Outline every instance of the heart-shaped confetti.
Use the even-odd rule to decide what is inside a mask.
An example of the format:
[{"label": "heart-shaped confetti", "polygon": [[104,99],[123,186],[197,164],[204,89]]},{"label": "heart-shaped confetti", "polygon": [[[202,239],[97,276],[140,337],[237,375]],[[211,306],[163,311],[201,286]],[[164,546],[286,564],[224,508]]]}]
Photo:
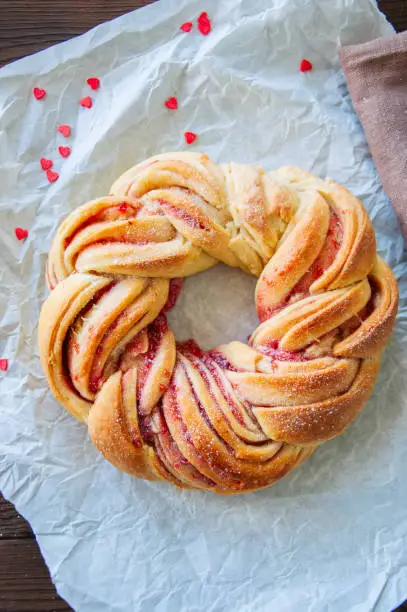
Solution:
[{"label": "heart-shaped confetti", "polygon": [[188,131],[184,133],[185,139],[187,144],[191,144],[196,140],[197,136],[197,134],[193,132]]},{"label": "heart-shaped confetti", "polygon": [[173,110],[177,110],[178,108],[178,102],[176,97],[171,97],[165,101],[165,105],[168,109]]},{"label": "heart-shaped confetti", "polygon": [[180,27],[181,30],[187,33],[190,32],[193,26],[192,22],[184,22]]},{"label": "heart-shaped confetti", "polygon": [[302,59],[300,66],[300,71],[303,72],[311,71],[313,68],[313,66],[311,62],[306,59]]},{"label": "heart-shaped confetti", "polygon": [[68,125],[61,125],[56,129],[65,137],[69,137],[71,134],[71,127]]},{"label": "heart-shaped confetti", "polygon": [[63,158],[68,158],[71,153],[71,148],[68,146],[60,146],[59,145],[58,150],[60,154]]},{"label": "heart-shaped confetti", "polygon": [[90,96],[86,96],[79,101],[79,103],[82,107],[90,109],[92,107],[93,103],[92,99]]},{"label": "heart-shaped confetti", "polygon": [[201,33],[205,36],[206,36],[211,32],[212,26],[211,28],[211,23],[208,15],[207,12],[203,12],[198,18],[197,23],[198,21],[198,28]]},{"label": "heart-shaped confetti", "polygon": [[43,171],[51,169],[53,165],[53,161],[49,159],[47,159],[43,157],[43,158],[40,159],[40,164]]},{"label": "heart-shaped confetti", "polygon": [[25,240],[28,236],[28,230],[20,227],[16,227],[14,231],[15,231],[15,234],[18,240]]},{"label": "heart-shaped confetti", "polygon": [[7,371],[8,369],[8,360],[9,359],[4,358],[0,359],[0,370],[3,371]]},{"label": "heart-shaped confetti", "polygon": [[35,98],[35,99],[39,100],[43,99],[46,95],[46,91],[47,90],[36,87],[33,90],[33,94]]},{"label": "heart-shaped confetti", "polygon": [[52,170],[47,170],[46,174],[47,178],[50,183],[53,183],[58,180],[59,176],[60,175],[56,172]]},{"label": "heart-shaped confetti", "polygon": [[92,77],[87,79],[87,83],[91,88],[93,90],[97,90],[100,86],[100,80],[96,77]]}]

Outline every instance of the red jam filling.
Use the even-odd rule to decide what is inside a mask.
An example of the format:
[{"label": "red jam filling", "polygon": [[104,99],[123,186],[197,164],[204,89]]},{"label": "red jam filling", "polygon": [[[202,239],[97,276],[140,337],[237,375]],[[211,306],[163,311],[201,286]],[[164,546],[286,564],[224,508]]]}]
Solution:
[{"label": "red jam filling", "polygon": [[152,426],[150,414],[145,416],[139,413],[138,418],[139,416],[139,422],[138,422],[140,433],[143,439],[146,444],[153,445],[154,441],[154,432]]},{"label": "red jam filling", "polygon": [[299,280],[290,293],[287,299],[287,302],[292,295],[308,293],[310,286],[333,264],[343,239],[343,230],[342,225],[337,215],[331,211],[327,235],[323,246],[318,256],[306,274]]},{"label": "red jam filling", "polygon": [[298,352],[286,350],[279,348],[279,342],[276,340],[271,340],[265,345],[263,345],[257,349],[260,352],[269,357],[274,361],[284,361],[301,362],[309,360],[302,352]]},{"label": "red jam filling", "polygon": [[163,313],[170,311],[175,306],[181,292],[183,286],[184,280],[183,278],[175,278],[170,280],[169,289],[169,293],[167,301],[162,310]]},{"label": "red jam filling", "polygon": [[160,203],[163,207],[165,211],[167,211],[172,215],[177,218],[183,221],[184,223],[192,228],[197,229],[204,230],[208,231],[209,229],[203,222],[196,218],[185,210],[181,210],[169,203],[164,201],[160,201]]},{"label": "red jam filling", "polygon": [[208,357],[218,364],[221,369],[232,371],[238,371],[236,367],[231,364],[225,356],[224,354],[216,350],[213,350],[208,352]]},{"label": "red jam filling", "polygon": [[[78,234],[91,225],[107,221],[120,221],[136,217],[139,208],[125,202],[123,202],[117,205],[112,205],[96,214],[88,217],[85,221],[75,228],[71,235],[65,238],[64,243],[64,248],[67,248]],[[108,239],[106,242],[110,242]]]},{"label": "red jam filling", "polygon": [[[167,409],[171,412],[172,418],[176,419],[178,423],[178,427],[183,438],[191,448],[191,451],[197,461],[202,467],[203,469],[208,466],[218,475],[225,478],[235,480],[233,473],[225,467],[224,467],[217,462],[217,457],[212,457],[208,455],[204,456],[201,453],[195,446],[191,434],[182,418],[178,404],[176,401],[174,391],[170,388],[171,393],[168,394],[166,399],[167,403]],[[192,383],[191,385],[191,389],[198,407],[205,421],[214,432],[208,416],[196,395]],[[230,451],[230,447],[222,440],[223,445]],[[171,396],[171,402],[169,400]]]},{"label": "red jam filling", "polygon": [[269,319],[280,311],[286,306],[288,297],[287,299],[283,301],[280,305],[272,307],[266,307],[262,306],[262,307],[258,309],[258,317],[261,323]]},{"label": "red jam filling", "polygon": [[[194,360],[194,364],[199,371],[204,381],[212,399],[216,404],[220,410],[219,405],[215,397],[211,391],[212,378],[216,387],[218,387],[229,406],[232,413],[241,426],[245,427],[245,422],[240,409],[230,394],[226,391],[223,379],[222,378],[214,365],[214,361],[209,354],[205,354],[201,364],[198,360]],[[206,372],[203,366],[204,364],[209,372],[209,373]],[[227,445],[230,451],[234,452],[232,448]]]},{"label": "red jam filling", "polygon": [[98,391],[103,381],[103,380],[102,376],[95,374],[91,373],[89,381],[89,389],[91,393],[96,394]]},{"label": "red jam filling", "polygon": [[[109,292],[116,283],[117,282],[113,281],[95,293],[93,297],[79,314],[78,319],[85,319],[90,310],[100,301],[105,294]],[[104,380],[98,368],[93,365],[89,378],[89,392],[96,394]],[[76,341],[72,341],[72,336],[69,343],[66,347],[71,346],[75,353],[80,353],[80,347]],[[89,325],[88,330],[89,336],[92,336],[96,333],[93,325]],[[96,354],[100,354],[101,350],[101,346],[99,345],[96,350]]]},{"label": "red jam filling", "polygon": [[162,338],[168,329],[168,324],[165,315],[159,315],[155,321],[148,327],[148,348],[147,352],[143,354],[143,361],[141,367],[139,368],[137,380],[137,401],[140,401],[142,390],[146,381],[157,353],[158,353]]},{"label": "red jam filling", "polygon": [[[221,353],[214,350],[208,353],[202,352],[194,340],[189,340],[182,348],[186,353],[189,350],[193,363],[197,368],[207,384],[209,391],[211,387],[207,374],[202,366],[202,364],[206,367],[216,386],[218,387],[230,408],[232,413],[241,426],[245,426],[245,422],[240,408],[227,388],[227,384],[218,367],[225,369],[232,371],[239,371],[231,365]],[[210,393],[213,400],[216,401],[212,393]],[[227,365],[230,367],[223,367]]]},{"label": "red jam filling", "polygon": [[146,352],[145,343],[145,330],[143,330],[137,334],[133,339],[133,340],[128,343],[125,348],[125,354],[129,354],[131,353],[134,357],[140,354]]},{"label": "red jam filling", "polygon": [[372,283],[371,278],[370,280],[372,292],[369,300],[365,306],[354,316],[343,324],[341,327],[344,337],[347,337],[355,332],[373,313],[377,305],[378,289]]},{"label": "red jam filling", "polygon": [[[160,458],[171,473],[174,471],[184,472],[189,478],[208,485],[213,486],[215,483],[197,470],[180,451],[168,428],[162,409],[159,411],[160,421],[160,430],[157,437],[158,441],[157,448]],[[171,414],[181,423],[181,419],[171,403]],[[192,444],[189,436],[186,435],[185,438],[189,444]],[[174,402],[173,398],[171,401]]]},{"label": "red jam filling", "polygon": [[323,247],[318,256],[309,269],[297,283],[283,301],[279,305],[269,308],[261,308],[258,312],[260,322],[267,320],[287,306],[291,302],[300,300],[309,294],[309,288],[317,279],[321,277],[328,268],[333,264],[343,239],[343,228],[338,216],[332,210],[331,212],[327,234]]},{"label": "red jam filling", "polygon": [[177,343],[177,349],[184,353],[188,354],[189,353],[200,358],[204,357],[204,352],[202,351],[194,339],[190,339],[186,341],[181,343]]}]

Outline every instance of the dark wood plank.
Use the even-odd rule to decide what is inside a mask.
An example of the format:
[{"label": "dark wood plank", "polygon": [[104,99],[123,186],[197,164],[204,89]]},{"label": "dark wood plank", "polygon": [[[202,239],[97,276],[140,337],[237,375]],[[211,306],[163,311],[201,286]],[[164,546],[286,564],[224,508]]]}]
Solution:
[{"label": "dark wood plank", "polygon": [[[98,24],[155,1],[156,0],[122,0],[115,2],[104,0],[47,0],[0,0],[0,66],[11,61],[38,51],[46,47],[68,39],[84,32]],[[407,29],[407,0],[381,0],[378,5],[399,31]]]},{"label": "dark wood plank", "polygon": [[[156,0],[63,0],[0,0],[0,66],[9,62],[80,34],[100,23],[118,16],[141,6],[149,4]],[[56,593],[30,527],[0,495],[0,611],[9,612],[45,612],[53,610],[67,612],[71,609]],[[379,6],[398,31],[407,29],[407,0],[379,0]],[[399,608],[397,612],[407,612],[407,602]]]},{"label": "dark wood plank", "polygon": [[24,520],[24,519],[17,514],[13,506],[5,501],[0,492],[0,541],[11,539],[19,539],[23,538],[27,539],[34,538],[31,528]]},{"label": "dark wood plank", "polygon": [[388,17],[389,21],[393,24],[397,31],[403,31],[407,29],[407,0],[379,0],[378,3],[380,10]]},{"label": "dark wood plank", "polygon": [[0,540],[0,610],[8,612],[36,612],[59,611],[67,612],[72,609],[57,595],[51,581],[48,571],[44,563],[37,545],[34,539],[17,539],[13,540]]},{"label": "dark wood plank", "polygon": [[0,0],[0,66],[4,64],[36,52],[49,46],[66,40],[80,34],[101,23],[133,10],[152,3],[154,0],[20,0]]}]

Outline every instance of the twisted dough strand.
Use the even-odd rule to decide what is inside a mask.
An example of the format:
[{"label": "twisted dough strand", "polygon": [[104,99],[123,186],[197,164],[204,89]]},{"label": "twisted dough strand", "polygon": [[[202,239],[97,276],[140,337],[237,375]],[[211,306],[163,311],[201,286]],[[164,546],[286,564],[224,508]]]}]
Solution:
[{"label": "twisted dough strand", "polygon": [[[397,309],[398,287],[388,266],[377,256],[373,227],[360,201],[343,187],[290,166],[268,173],[254,167],[235,164],[217,166],[204,154],[176,153],[156,156],[130,169],[112,185],[111,195],[86,204],[75,210],[61,225],[51,247],[46,273],[51,293],[43,307],[38,330],[42,364],[54,396],[79,419],[87,422],[92,440],[101,453],[118,468],[143,479],[166,480],[178,486],[208,490],[226,494],[250,491],[268,486],[306,459],[317,445],[341,433],[362,408],[371,393],[379,367],[380,355],[391,333]],[[191,341],[178,346],[163,314],[174,302],[180,279],[209,268],[220,261],[258,276],[255,299],[260,321],[248,344],[233,342],[205,353]]]}]

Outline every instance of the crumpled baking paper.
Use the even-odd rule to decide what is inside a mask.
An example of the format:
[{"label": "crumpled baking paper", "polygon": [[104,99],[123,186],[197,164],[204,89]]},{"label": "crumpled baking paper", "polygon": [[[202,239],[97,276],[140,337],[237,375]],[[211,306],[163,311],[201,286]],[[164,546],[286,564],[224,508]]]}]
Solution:
[{"label": "crumpled baking paper", "polygon": [[[407,596],[407,490],[405,478],[407,459],[407,270],[399,228],[381,186],[339,68],[337,51],[339,43],[359,43],[393,31],[372,0],[167,0],[103,25],[83,36],[3,68],[0,72],[0,122],[1,356],[10,358],[10,368],[1,378],[0,445],[0,489],[32,525],[58,591],[79,612],[217,611],[389,611]],[[87,435],[87,430],[57,404],[49,392],[39,362],[36,333],[39,311],[46,294],[44,268],[49,244],[59,222],[76,206],[105,192],[123,170],[154,153],[187,148],[182,135],[187,129],[199,133],[199,140],[187,150],[200,150],[220,162],[246,162],[270,169],[292,163],[344,183],[362,199],[374,221],[379,249],[399,279],[402,298],[396,331],[384,356],[379,380],[368,406],[344,435],[322,446],[308,462],[270,489],[240,497],[224,498],[200,492],[181,492],[169,485],[145,483],[118,472],[98,455]],[[254,280],[240,272],[220,266],[186,281],[180,301],[169,319],[179,340],[193,335],[205,348],[237,338],[243,340],[256,324],[253,300]],[[178,26],[207,10],[214,30],[205,38],[195,28],[187,35]],[[72,125],[71,156],[62,161],[56,146],[67,143],[55,130],[60,123]],[[61,178],[51,186],[38,165],[41,156],[53,159]],[[28,227],[30,236],[24,243],[15,240],[15,226]],[[167,111],[162,102],[176,94],[180,107],[177,112]],[[101,88],[93,93],[85,83],[90,75],[101,78]],[[298,66],[303,57],[314,63],[314,71],[302,75]],[[34,85],[47,89],[47,97],[39,102],[31,96]],[[91,94],[95,103],[91,110],[80,108],[79,98]]]}]

